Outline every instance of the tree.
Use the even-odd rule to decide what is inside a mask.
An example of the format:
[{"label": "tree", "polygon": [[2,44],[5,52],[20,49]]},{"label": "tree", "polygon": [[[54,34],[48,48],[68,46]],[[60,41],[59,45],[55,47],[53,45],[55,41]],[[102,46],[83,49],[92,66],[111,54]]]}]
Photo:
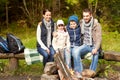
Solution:
[{"label": "tree", "polygon": [[[0,23],[1,25],[3,21],[7,21],[6,22],[7,29],[8,27],[8,2],[9,4],[8,0],[1,0],[0,3],[1,7],[0,5],[0,14],[1,20],[0,18],[1,23]],[[0,27],[0,31],[1,33],[1,28],[3,27]],[[5,17],[5,20],[4,19]]]},{"label": "tree", "polygon": [[98,4],[98,0],[88,0],[88,8],[90,8],[93,13],[94,18],[96,16],[96,12]]}]

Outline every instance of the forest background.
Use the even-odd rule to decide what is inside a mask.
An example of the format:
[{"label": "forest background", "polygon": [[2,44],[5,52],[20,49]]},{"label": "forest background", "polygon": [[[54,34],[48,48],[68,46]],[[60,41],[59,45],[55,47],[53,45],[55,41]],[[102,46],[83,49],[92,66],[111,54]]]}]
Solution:
[{"label": "forest background", "polygon": [[[120,52],[120,0],[0,0],[0,35],[5,37],[7,32],[12,33],[19,37],[22,41],[26,48],[36,48],[36,30],[38,22],[41,21],[43,9],[47,9],[46,8],[51,10],[53,19],[56,23],[57,19],[63,19],[65,23],[66,25],[68,21],[68,17],[74,14],[78,15],[80,21],[81,18],[82,20],[82,10],[85,8],[90,8],[93,12],[93,16],[98,19],[98,20],[101,24],[102,28],[102,47],[104,51],[113,51]],[[111,66],[110,64],[105,67],[107,67],[107,70],[105,71],[109,71],[108,69],[112,67]],[[34,66],[29,66],[25,67],[25,68],[29,69]],[[25,65],[24,62],[20,65]],[[108,74],[105,72],[104,72],[106,76]],[[24,72],[22,67],[23,70],[19,72]],[[106,64],[109,63],[108,61]]]}]

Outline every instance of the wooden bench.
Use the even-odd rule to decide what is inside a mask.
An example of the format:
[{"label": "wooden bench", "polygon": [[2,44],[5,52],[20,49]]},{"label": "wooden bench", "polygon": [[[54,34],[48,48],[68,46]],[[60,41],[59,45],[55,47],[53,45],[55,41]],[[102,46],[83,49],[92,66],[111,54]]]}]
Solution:
[{"label": "wooden bench", "polygon": [[[11,53],[0,53],[0,59],[8,59],[9,69],[10,70],[16,70],[18,67],[19,63],[19,59],[25,59],[24,54],[24,53],[15,54]],[[102,58],[108,61],[120,61],[120,52],[111,51],[108,51],[104,52],[104,56],[103,54],[104,57]]]},{"label": "wooden bench", "polygon": [[0,53],[0,59],[8,59],[9,69],[9,70],[13,71],[11,70],[16,70],[18,67],[19,63],[19,59],[24,59],[25,57],[24,58],[24,53],[15,54],[13,53]]},{"label": "wooden bench", "polygon": [[104,51],[103,59],[110,61],[120,61],[120,52],[110,51],[106,51],[105,53]]}]

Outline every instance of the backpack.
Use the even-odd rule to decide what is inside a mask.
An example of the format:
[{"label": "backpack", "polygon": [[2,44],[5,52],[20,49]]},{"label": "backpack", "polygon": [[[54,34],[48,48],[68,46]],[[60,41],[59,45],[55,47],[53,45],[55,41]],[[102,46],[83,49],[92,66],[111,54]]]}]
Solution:
[{"label": "backpack", "polygon": [[7,34],[7,39],[9,50],[9,52],[13,53],[17,53],[24,52],[25,47],[22,42],[19,38],[10,33]]},{"label": "backpack", "polygon": [[8,45],[8,44],[5,38],[0,36],[0,53],[8,53],[9,52]]}]

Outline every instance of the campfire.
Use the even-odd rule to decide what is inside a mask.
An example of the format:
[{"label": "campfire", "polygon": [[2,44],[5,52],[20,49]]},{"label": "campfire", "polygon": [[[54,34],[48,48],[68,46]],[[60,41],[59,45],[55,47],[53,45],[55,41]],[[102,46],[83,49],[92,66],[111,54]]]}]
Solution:
[{"label": "campfire", "polygon": [[54,56],[54,61],[56,62],[48,62],[45,67],[44,69],[44,73],[41,77],[41,80],[93,80],[95,79],[84,77],[82,77],[82,76],[78,78],[74,73],[74,70],[70,69],[68,69],[68,68],[65,63],[64,64],[63,58],[62,58],[60,53],[56,53]]}]

